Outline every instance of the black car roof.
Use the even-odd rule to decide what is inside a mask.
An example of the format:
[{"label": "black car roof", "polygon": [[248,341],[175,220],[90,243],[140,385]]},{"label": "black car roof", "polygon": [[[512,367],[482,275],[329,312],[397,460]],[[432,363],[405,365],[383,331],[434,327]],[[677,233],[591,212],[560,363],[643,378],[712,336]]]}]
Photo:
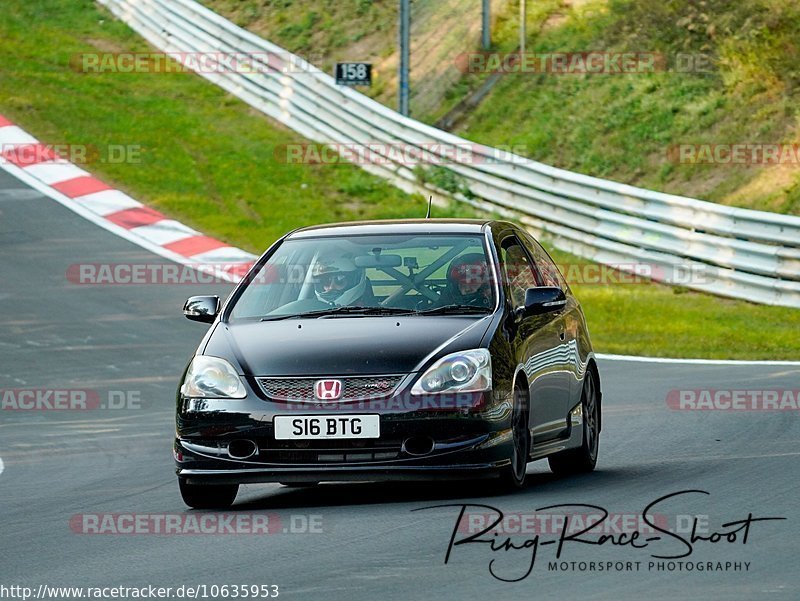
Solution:
[{"label": "black car roof", "polygon": [[417,233],[421,234],[462,233],[481,233],[487,225],[491,225],[495,220],[477,219],[407,219],[403,220],[380,220],[345,222],[303,227],[294,231],[287,237],[294,239],[299,238],[333,235],[338,236],[397,233],[412,234]]}]

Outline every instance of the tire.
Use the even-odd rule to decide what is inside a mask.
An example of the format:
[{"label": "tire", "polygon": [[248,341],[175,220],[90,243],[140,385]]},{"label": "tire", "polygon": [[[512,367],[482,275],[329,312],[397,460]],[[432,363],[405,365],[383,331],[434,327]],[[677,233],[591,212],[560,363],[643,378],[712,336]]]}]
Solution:
[{"label": "tire", "polygon": [[591,472],[595,469],[599,447],[600,421],[600,408],[598,400],[596,376],[590,370],[584,380],[581,402],[583,416],[582,425],[583,433],[581,446],[577,448],[555,454],[548,458],[549,465],[553,473],[560,475],[567,475]]},{"label": "tire", "polygon": [[190,507],[197,509],[222,509],[230,507],[233,503],[238,492],[239,484],[211,485],[204,485],[190,484],[183,478],[179,478],[179,487],[182,498],[185,504]]},{"label": "tire", "polygon": [[512,435],[513,443],[510,464],[500,470],[500,481],[502,489],[508,491],[520,490],[525,487],[526,472],[530,451],[531,441],[528,416],[529,412],[528,392],[516,384],[514,391],[514,397],[512,413]]}]

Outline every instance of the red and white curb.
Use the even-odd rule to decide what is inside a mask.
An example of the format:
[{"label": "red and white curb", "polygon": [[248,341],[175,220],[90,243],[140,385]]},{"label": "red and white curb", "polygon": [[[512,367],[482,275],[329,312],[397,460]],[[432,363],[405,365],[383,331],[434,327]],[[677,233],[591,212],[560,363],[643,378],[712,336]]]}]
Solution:
[{"label": "red and white curb", "polygon": [[217,276],[232,282],[238,281],[248,270],[256,258],[254,255],[203,234],[148,207],[59,156],[55,152],[0,114],[0,168],[71,210],[112,232],[163,257]]}]

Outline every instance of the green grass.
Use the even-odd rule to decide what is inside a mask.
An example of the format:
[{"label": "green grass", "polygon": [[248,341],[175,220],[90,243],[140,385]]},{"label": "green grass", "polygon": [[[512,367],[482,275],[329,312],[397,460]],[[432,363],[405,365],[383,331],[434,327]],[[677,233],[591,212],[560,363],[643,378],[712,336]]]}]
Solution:
[{"label": "green grass", "polygon": [[[279,145],[303,140],[194,74],[85,74],[69,68],[72,55],[102,49],[113,51],[148,50],[138,37],[88,0],[5,0],[0,17],[0,111],[48,143],[141,145],[142,163],[93,163],[87,169],[137,198],[198,229],[257,253],[286,231],[301,225],[341,220],[422,216],[426,205],[421,197],[408,195],[351,165],[322,166],[284,164],[273,155]],[[654,284],[574,286],[586,312],[597,351],[685,357],[741,358],[800,358],[800,311],[725,300]],[[435,210],[438,216],[472,215],[465,207]],[[579,261],[563,253],[555,253],[560,264]]]},{"label": "green grass", "polygon": [[371,87],[358,89],[389,106],[396,107],[396,54],[398,5],[396,1],[374,0],[199,0],[202,4],[241,26],[305,58],[327,73],[333,73],[335,63],[339,61],[365,61],[373,64],[373,83]]},{"label": "green grass", "polygon": [[[631,283],[603,284],[583,283],[571,284],[571,288],[582,304],[596,350],[602,352],[651,356],[745,359],[800,359],[797,333],[800,329],[800,310],[752,304],[690,291],[686,288],[666,286],[640,279]],[[548,247],[549,252],[565,274],[571,272],[563,266],[571,266],[577,273],[587,261]],[[617,276],[617,280],[630,281],[634,278]]]},{"label": "green grass", "polygon": [[[109,182],[162,211],[179,217],[188,224],[258,253],[286,230],[313,223],[383,217],[423,217],[427,204],[422,196],[411,196],[350,164],[312,165],[288,164],[275,159],[283,144],[304,140],[196,75],[181,73],[82,73],[70,68],[70,58],[76,54],[104,50],[148,51],[148,47],[134,33],[86,0],[10,1],[0,10],[0,52],[4,58],[0,67],[0,110],[41,138],[52,143],[93,144],[102,150],[108,144],[141,146],[140,163],[97,163],[88,167]],[[442,216],[453,214],[451,210],[440,209]]]},{"label": "green grass", "polygon": [[199,0],[202,4],[224,16],[240,26],[255,31],[274,42],[303,56],[318,57],[326,65],[339,50],[346,51],[357,44],[370,49],[379,47],[384,53],[390,52],[396,37],[397,6],[395,2],[368,0]]},{"label": "green grass", "polygon": [[[198,0],[204,5],[239,25],[309,60],[327,73],[332,73],[335,63],[341,61],[364,61],[373,64],[373,80],[370,88],[358,88],[361,92],[393,108],[397,107],[398,30],[399,0]],[[415,0],[411,3],[410,60],[410,111],[415,118],[432,122],[458,100],[448,90],[458,82],[461,74],[456,63],[457,56],[474,48],[480,41],[481,4],[479,0]],[[492,10],[499,11],[518,0],[492,0]]]},{"label": "green grass", "polygon": [[592,338],[602,352],[651,356],[655,354],[676,357],[697,357],[741,359],[798,359],[797,333],[800,329],[800,310],[780,309],[715,298],[695,292],[675,293],[674,289],[662,286],[633,284],[614,287],[583,285],[573,287],[585,310]]}]

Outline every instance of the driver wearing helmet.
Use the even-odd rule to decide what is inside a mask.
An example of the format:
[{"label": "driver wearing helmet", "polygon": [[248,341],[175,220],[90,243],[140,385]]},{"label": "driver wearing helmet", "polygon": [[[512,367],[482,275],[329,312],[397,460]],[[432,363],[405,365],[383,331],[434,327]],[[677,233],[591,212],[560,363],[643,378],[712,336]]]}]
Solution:
[{"label": "driver wearing helmet", "polygon": [[347,306],[362,306],[372,298],[371,291],[364,269],[357,267],[352,259],[345,257],[338,257],[334,258],[320,258],[314,266],[312,274],[314,278],[315,294],[317,299],[330,305]]},{"label": "driver wearing helmet", "polygon": [[481,253],[470,253],[454,258],[447,271],[447,285],[440,297],[439,304],[444,305],[455,304],[482,307],[491,307],[493,303],[489,272],[485,256]]}]

